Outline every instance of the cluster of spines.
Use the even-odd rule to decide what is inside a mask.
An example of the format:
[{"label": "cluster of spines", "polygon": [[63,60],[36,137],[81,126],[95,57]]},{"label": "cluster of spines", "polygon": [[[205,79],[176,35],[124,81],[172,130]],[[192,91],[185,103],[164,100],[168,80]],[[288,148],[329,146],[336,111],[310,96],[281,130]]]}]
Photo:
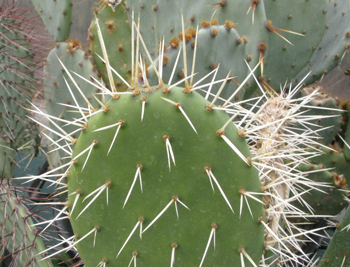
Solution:
[{"label": "cluster of spines", "polygon": [[[239,130],[243,136],[247,136],[250,143],[255,162],[259,169],[264,195],[265,208],[267,213],[267,222],[271,231],[266,231],[266,241],[270,250],[275,250],[275,245],[278,240],[278,247],[285,242],[296,249],[303,253],[296,240],[297,236],[301,233],[308,238],[308,232],[301,229],[288,218],[317,217],[308,203],[304,201],[302,195],[312,190],[322,190],[318,187],[329,186],[329,184],[316,183],[307,179],[308,171],[301,171],[300,166],[323,152],[320,151],[305,151],[305,147],[311,147],[318,144],[317,140],[322,137],[317,136],[317,131],[312,131],[309,127],[314,124],[310,123],[316,116],[306,115],[299,109],[304,106],[311,107],[307,105],[317,94],[316,90],[311,94],[298,99],[292,99],[299,87],[292,89],[284,88],[279,96],[268,98],[257,111],[247,116],[247,120],[239,124],[243,128]],[[285,254],[281,254],[280,263],[290,260],[299,261],[286,246],[284,246]],[[309,215],[293,206],[292,201],[298,201],[308,209]],[[281,220],[285,222],[284,228],[280,224]],[[324,170],[313,170],[310,172],[320,172]],[[294,234],[295,228],[300,233]],[[305,254],[304,262],[308,260]],[[328,109],[339,112],[341,110]],[[304,129],[300,134],[300,128]]]}]

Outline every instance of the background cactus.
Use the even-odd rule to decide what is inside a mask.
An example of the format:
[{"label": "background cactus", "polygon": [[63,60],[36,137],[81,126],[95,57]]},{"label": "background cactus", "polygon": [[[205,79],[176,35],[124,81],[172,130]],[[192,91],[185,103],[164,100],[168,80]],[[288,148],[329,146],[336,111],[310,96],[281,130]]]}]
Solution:
[{"label": "background cactus", "polygon": [[[210,1],[194,3],[183,1],[170,4],[157,1],[150,2],[146,4],[139,1],[128,1],[127,6],[130,14],[134,7],[135,14],[141,13],[141,31],[152,32],[145,37],[145,41],[148,47],[157,47],[157,42],[164,37],[166,46],[172,37],[177,38],[177,34],[181,31],[181,24],[178,19],[183,9],[184,19],[188,27],[194,28],[204,20],[208,21],[207,24],[215,24],[224,25],[226,20],[232,21],[241,39],[242,43],[246,48],[245,53],[237,54],[236,60],[224,60],[221,54],[211,53],[205,66],[209,66],[213,61],[226,69],[235,68],[236,62],[241,62],[245,59],[251,59],[251,66],[255,66],[262,55],[266,64],[260,75],[262,76],[260,80],[266,87],[270,86],[278,91],[283,80],[296,79],[300,80],[310,71],[315,73],[306,79],[307,84],[315,81],[323,75],[324,71],[328,71],[339,62],[349,41],[345,36],[349,30],[347,20],[347,1],[334,5],[334,1],[301,1],[295,2],[292,8],[284,8],[285,2],[267,1],[243,1],[239,2],[223,1],[216,3]],[[328,57],[326,61],[319,59],[322,63],[318,64],[316,62],[309,66],[309,62],[312,57],[318,58],[316,48],[321,47],[320,43],[323,39],[327,45],[326,52]],[[224,46],[220,42],[214,47],[218,49],[227,49],[225,55],[231,55],[237,46],[237,39]],[[204,53],[208,54],[211,49],[204,43],[198,42],[198,54]],[[246,98],[250,97],[258,88],[251,79],[251,85],[247,89]],[[237,76],[236,80],[240,84],[245,78],[248,73],[237,73],[233,71],[232,75]],[[223,71],[218,73],[218,78],[224,78],[228,72]],[[199,79],[210,71],[197,75],[195,79]],[[335,41],[329,43],[327,39],[336,37]],[[303,18],[308,17],[307,23],[303,23]],[[344,26],[337,28],[336,23],[340,23]],[[333,22],[333,30],[327,30]],[[157,48],[152,52],[156,56]],[[184,68],[180,64],[179,69]],[[249,15],[245,14],[250,10]],[[245,44],[244,40],[249,41]],[[232,93],[229,89],[228,94]]]},{"label": "background cactus", "polygon": [[327,6],[323,11],[327,18],[327,22],[325,26],[326,29],[320,43],[312,48],[314,51],[309,63],[295,78],[300,79],[304,77],[304,73],[311,71],[312,75],[307,78],[306,83],[314,82],[321,78],[322,79],[330,70],[338,65],[340,60],[344,57],[345,52],[349,49],[350,35],[349,21],[350,19],[349,15],[350,9],[349,11],[348,1],[328,1]]},{"label": "background cactus", "polygon": [[29,157],[30,161],[38,152],[38,144],[40,140],[36,123],[27,118],[32,115],[28,111],[30,103],[38,92],[35,88],[38,84],[34,76],[41,52],[36,51],[37,45],[31,42],[35,36],[33,32],[36,23],[29,18],[29,10],[21,9],[18,4],[13,1],[3,1],[0,10],[0,41],[1,45],[0,54],[0,97],[1,101],[0,108],[0,201],[0,212],[3,216],[0,225],[0,261],[5,261],[14,266],[50,266],[51,260],[39,262],[42,258],[40,253],[45,247],[43,241],[39,235],[41,231],[32,226],[39,216],[34,213],[27,208],[28,202],[26,198],[26,193],[34,188],[14,186],[10,180],[13,176],[14,169],[17,164],[15,158],[17,152],[23,158]]},{"label": "background cactus", "polygon": [[[9,179],[11,176],[4,176],[2,173],[0,183],[1,201],[0,211],[3,216],[0,229],[2,233],[1,238],[0,250],[1,254],[1,261],[5,261],[10,262],[10,265],[19,266],[51,266],[51,259],[42,260],[44,255],[39,253],[45,250],[45,246],[41,237],[40,236],[40,230],[32,226],[40,217],[28,209],[27,207],[29,203],[24,197],[18,194],[19,192],[27,190],[31,188],[25,188],[13,186],[9,183]],[[3,161],[4,165],[9,164],[9,159],[8,158]],[[12,173],[7,174],[11,175]]]},{"label": "background cactus", "polygon": [[349,266],[349,250],[350,246],[349,242],[350,238],[350,230],[349,232],[350,224],[350,210],[348,207],[346,213],[340,223],[336,225],[337,229],[332,239],[326,252],[320,261],[319,267],[328,266]]},{"label": "background cactus", "polygon": [[64,42],[69,36],[71,28],[72,21],[71,16],[72,18],[72,9],[73,5],[72,0],[63,0],[59,1],[53,0],[46,1],[40,0],[32,0],[32,4],[40,15],[48,31],[57,42]]},{"label": "background cactus", "polygon": [[18,11],[9,3],[5,3],[1,8],[0,36],[0,40],[2,47],[0,52],[1,68],[0,76],[1,80],[1,86],[0,97],[1,101],[0,110],[0,138],[10,147],[17,150],[33,150],[33,146],[35,146],[35,142],[34,138],[37,131],[35,123],[25,117],[30,114],[25,108],[31,107],[29,102],[36,93],[34,88],[36,81],[34,77],[35,65],[34,56],[31,49],[30,36],[25,36],[24,30],[29,30],[30,24],[23,15],[17,18],[18,14],[26,12],[24,11]]}]

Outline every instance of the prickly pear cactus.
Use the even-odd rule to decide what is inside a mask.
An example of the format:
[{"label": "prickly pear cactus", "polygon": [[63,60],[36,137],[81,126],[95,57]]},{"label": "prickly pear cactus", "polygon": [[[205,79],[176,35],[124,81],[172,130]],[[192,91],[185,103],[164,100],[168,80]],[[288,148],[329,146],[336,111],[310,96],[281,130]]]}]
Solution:
[{"label": "prickly pear cactus", "polygon": [[[308,264],[308,256],[295,253],[303,253],[298,242],[300,234],[310,239],[303,229],[289,219],[289,215],[300,218],[310,215],[292,205],[295,200],[308,207],[303,195],[323,184],[307,180],[309,172],[298,168],[300,164],[308,164],[308,159],[318,155],[303,148],[316,145],[315,132],[309,126],[319,117],[318,113],[305,115],[303,108],[315,108],[308,104],[317,96],[317,92],[304,95],[297,100],[293,100],[306,77],[299,78],[297,86],[285,86],[277,93],[279,84],[303,71],[313,53],[312,45],[319,45],[326,31],[328,1],[297,1],[290,15],[285,8],[287,1],[254,1],[188,2],[188,3],[156,1],[141,3],[134,1],[103,1],[89,34],[93,53],[97,51],[101,71],[106,87],[97,80],[92,81],[100,91],[99,110],[91,107],[88,100],[68,106],[76,111],[63,125],[52,124],[52,132],[64,139],[65,144],[54,143],[58,149],[66,153],[67,163],[37,178],[68,188],[68,201],[60,203],[63,208],[53,221],[61,219],[60,215],[68,214],[75,234],[61,243],[69,243],[68,249],[77,249],[85,265],[103,267],[124,265],[145,266],[181,265],[186,266],[265,266],[291,264]],[[124,6],[129,13],[128,21],[131,28],[118,29],[126,20]],[[115,73],[129,90],[121,93]],[[237,99],[248,98],[256,91],[258,97],[235,104]],[[77,130],[69,133],[64,128],[70,124],[77,126]],[[300,23],[306,15],[312,20],[307,26]],[[62,172],[53,182],[50,176],[57,171]],[[284,37],[279,32],[285,30],[294,37]],[[138,13],[142,16],[140,25],[133,15]],[[67,68],[63,67],[70,80],[74,80]],[[126,41],[121,46],[119,32]],[[230,16],[240,21],[225,21]],[[86,94],[78,90],[72,96]],[[201,27],[195,27],[203,17]],[[297,6],[304,8],[299,14]],[[127,70],[130,58],[132,67]],[[338,56],[332,64],[340,61]],[[74,133],[80,133],[78,140]],[[192,79],[198,70],[199,75]]]},{"label": "prickly pear cactus", "polygon": [[[240,199],[242,192],[259,192],[260,184],[256,169],[245,162],[250,153],[244,139],[237,135],[237,130],[232,123],[223,130],[220,129],[230,118],[222,111],[205,110],[205,106],[210,104],[197,93],[185,94],[182,88],[175,87],[168,91],[149,89],[111,100],[107,104],[109,108],[89,119],[87,127],[81,134],[73,149],[73,158],[68,179],[71,211],[70,216],[74,231],[78,237],[76,246],[84,262],[94,266],[104,261],[113,266],[128,263],[133,254],[137,259],[137,266],[163,266],[173,261],[179,264],[191,266],[228,266],[240,261],[240,254],[246,252],[257,265],[264,247],[264,227],[259,222],[264,215],[262,205],[254,200],[249,202],[250,210],[245,206],[241,216],[239,212]],[[232,143],[244,158],[243,160],[226,142]],[[79,242],[87,235],[83,242]]]}]

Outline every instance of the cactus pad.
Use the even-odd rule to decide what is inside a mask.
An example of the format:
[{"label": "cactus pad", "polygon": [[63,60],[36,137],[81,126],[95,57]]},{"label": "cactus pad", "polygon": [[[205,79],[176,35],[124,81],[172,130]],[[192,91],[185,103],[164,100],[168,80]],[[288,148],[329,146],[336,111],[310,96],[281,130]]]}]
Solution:
[{"label": "cactus pad", "polygon": [[348,208],[343,218],[340,223],[341,224],[336,224],[337,228],[333,237],[325,253],[317,266],[320,267],[337,267],[339,266],[346,267],[350,266],[349,249],[350,251],[350,208]]},{"label": "cactus pad", "polygon": [[57,42],[61,42],[65,41],[69,37],[71,26],[72,9],[73,5],[72,0],[48,0],[50,1],[42,0],[32,0],[32,3],[35,7],[37,11],[40,15],[48,31]]},{"label": "cactus pad", "polygon": [[[229,119],[225,112],[217,110],[212,111],[204,109],[209,103],[197,93],[184,94],[181,88],[173,87],[170,93],[165,93],[160,90],[147,89],[134,96],[124,95],[117,100],[112,98],[108,103],[109,111],[95,114],[88,122],[88,126],[80,135],[75,145],[71,170],[68,178],[70,207],[75,206],[70,218],[74,231],[78,236],[77,242],[90,232],[90,235],[76,245],[85,264],[95,266],[104,261],[111,266],[125,265],[136,257],[138,266],[164,266],[172,261],[185,266],[221,266],[236,265],[245,252],[257,265],[264,247],[264,226],[258,222],[264,215],[263,206],[254,200],[249,200],[252,216],[245,203],[241,217],[239,213],[242,190],[257,192],[261,189],[256,169],[246,163],[223,139],[227,137],[244,157],[249,157],[250,153],[244,139],[237,135],[237,130],[233,124],[228,125],[223,133],[219,130]],[[245,255],[246,264],[250,264]]]},{"label": "cactus pad", "polygon": [[[200,25],[200,29],[210,25],[224,25],[228,20],[232,20],[238,34],[244,42],[246,47],[246,52],[236,56],[233,62],[230,57],[220,60],[216,63],[227,69],[235,69],[236,65],[248,56],[252,61],[253,67],[262,57],[264,66],[261,70],[259,82],[267,88],[271,86],[275,91],[279,91],[281,82],[290,81],[301,81],[309,72],[313,73],[304,81],[308,84],[312,83],[337,65],[348,48],[349,42],[348,1],[310,1],[298,0],[293,2],[293,6],[289,8],[289,1],[285,0],[281,1],[249,1],[245,0],[239,1],[228,0],[215,2],[207,0],[194,3],[189,1],[176,1],[171,3],[154,0],[150,1],[129,0],[126,4],[130,15],[134,9],[135,14],[140,14],[141,20],[141,32],[147,32],[145,39],[146,45],[150,48],[153,57],[157,57],[158,43],[164,36],[166,46],[181,32],[181,22],[180,18],[182,9],[186,29]],[[204,54],[201,50],[213,50],[211,57],[222,52],[219,46],[202,45],[198,47],[198,54]],[[250,85],[247,89],[245,98],[249,98],[255,90],[259,90],[254,81],[250,80]],[[239,84],[245,77],[239,72],[232,71],[232,75],[236,77]],[[225,47],[234,47],[236,42],[225,42]]]},{"label": "cactus pad", "polygon": [[[117,5],[114,11],[110,8],[102,4],[100,8],[96,12],[96,16],[99,20],[99,24],[104,40],[105,47],[109,54],[109,58],[111,66],[126,80],[130,80],[131,73],[127,72],[131,69],[131,31],[128,22],[128,15],[123,5]],[[100,59],[103,55],[102,46],[98,36],[96,21],[93,21],[89,29],[89,33],[88,38],[90,42],[90,47],[91,53],[95,61],[96,66],[100,72],[106,84],[111,88],[113,88],[110,83],[104,62]],[[126,91],[127,88],[123,82],[116,76],[114,77],[115,83],[114,85],[118,91]]]}]

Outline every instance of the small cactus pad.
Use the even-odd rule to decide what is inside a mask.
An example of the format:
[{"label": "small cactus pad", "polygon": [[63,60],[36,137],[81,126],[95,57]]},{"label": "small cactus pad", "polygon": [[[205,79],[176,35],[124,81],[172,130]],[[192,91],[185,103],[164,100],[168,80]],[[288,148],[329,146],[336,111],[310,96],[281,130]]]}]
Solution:
[{"label": "small cactus pad", "polygon": [[[193,84],[195,84],[205,76],[216,70],[215,74],[211,74],[203,83],[208,83],[213,79],[213,75],[218,79],[224,79],[229,72],[232,74],[226,85],[225,89],[220,96],[227,100],[235,91],[239,85],[249,74],[250,72],[243,60],[248,60],[249,56],[249,48],[242,38],[234,28],[229,28],[225,25],[209,25],[197,31],[191,27],[186,32],[186,46],[187,68],[187,76],[191,73],[193,60],[195,60],[195,73],[201,73],[193,77]],[[180,48],[184,51],[183,42],[178,39],[173,39],[172,44],[164,51],[163,60],[163,77],[164,81],[168,81],[174,71],[173,82],[177,82],[184,78],[184,63],[183,56],[181,53],[175,71],[173,69],[179,53]],[[154,71],[154,67],[151,65],[148,70],[148,79],[151,84],[156,84],[158,77]],[[221,86],[221,82],[213,85],[212,89],[205,93],[205,95],[216,94]],[[258,56],[251,62],[249,62],[252,69],[259,61]],[[234,62],[241,62],[244,64],[220,64],[225,61]],[[236,98],[243,99],[244,93],[242,89]],[[158,66],[160,57],[155,60],[155,65]],[[194,46],[197,41],[197,47]]]},{"label": "small cactus pad", "polygon": [[[127,71],[131,69],[131,31],[128,22],[128,16],[124,6],[120,5],[116,6],[115,10],[102,4],[96,12],[96,17],[98,21],[104,41],[104,45],[108,52],[109,62],[113,69],[115,69],[126,81],[130,80],[131,73]],[[111,88],[110,83],[106,69],[105,63],[100,59],[104,57],[102,49],[101,41],[99,40],[96,22],[95,19],[90,26],[88,38],[90,43],[90,47],[91,53],[95,61],[96,66],[109,88]],[[114,85],[118,91],[126,91],[127,88],[120,78],[114,75]]]},{"label": "small cactus pad", "polygon": [[72,15],[72,9],[73,5],[72,0],[32,0],[32,3],[41,17],[48,31],[57,42],[61,42],[65,41],[69,37],[72,21],[71,19]]},{"label": "small cactus pad", "polygon": [[[231,123],[222,131],[220,130],[230,118],[224,111],[206,109],[210,103],[195,92],[188,94],[183,93],[183,88],[173,87],[171,91],[149,88],[144,91],[135,90],[133,95],[122,95],[108,101],[108,109],[102,110],[88,120],[88,126],[80,135],[73,149],[70,173],[68,178],[70,217],[74,232],[78,235],[76,246],[82,259],[87,266],[103,266],[107,261],[107,266],[121,266],[137,260],[137,266],[190,266],[236,266],[244,261],[246,266],[258,265],[264,246],[264,226],[260,222],[264,215],[263,205],[255,200],[249,199],[251,214],[246,203],[241,203],[243,193],[248,192],[260,192],[260,183],[257,170],[249,164],[250,152],[245,140],[237,135],[237,128]],[[240,217],[240,203],[243,204],[243,211]]]},{"label": "small cactus pad", "polygon": [[[136,14],[140,14],[141,24],[140,28],[141,32],[152,32],[144,37],[146,45],[155,59],[158,54],[159,42],[164,38],[166,45],[170,51],[182,38],[181,9],[183,13],[184,27],[188,54],[188,62],[193,63],[190,59],[193,54],[197,24],[199,27],[196,63],[194,72],[198,73],[194,79],[198,81],[220,65],[217,76],[218,80],[225,77],[230,69],[234,81],[228,85],[228,90],[224,90],[222,97],[229,98],[238,85],[246,78],[249,72],[243,61],[247,60],[252,68],[257,65],[260,59],[260,51],[258,47],[261,43],[265,44],[268,40],[268,33],[263,23],[266,19],[264,5],[260,4],[254,12],[255,21],[261,21],[252,25],[252,17],[246,14],[250,6],[249,0],[236,4],[226,0],[224,5],[215,4],[211,1],[190,2],[180,1],[169,2],[151,1],[144,3],[132,0],[126,2],[130,14],[133,7]],[[251,77],[246,85],[248,98],[257,89],[253,78]],[[177,74],[184,69],[184,64],[180,57]],[[170,76],[171,68],[164,68],[164,76]],[[220,85],[216,84],[212,89],[213,94],[219,90]],[[174,75],[174,82],[181,80],[181,75]],[[174,56],[169,55],[169,62],[172,57],[176,58],[177,50]],[[244,89],[240,93],[240,99],[244,95]],[[188,37],[192,31],[193,38]],[[192,66],[188,66],[189,73]]]}]

